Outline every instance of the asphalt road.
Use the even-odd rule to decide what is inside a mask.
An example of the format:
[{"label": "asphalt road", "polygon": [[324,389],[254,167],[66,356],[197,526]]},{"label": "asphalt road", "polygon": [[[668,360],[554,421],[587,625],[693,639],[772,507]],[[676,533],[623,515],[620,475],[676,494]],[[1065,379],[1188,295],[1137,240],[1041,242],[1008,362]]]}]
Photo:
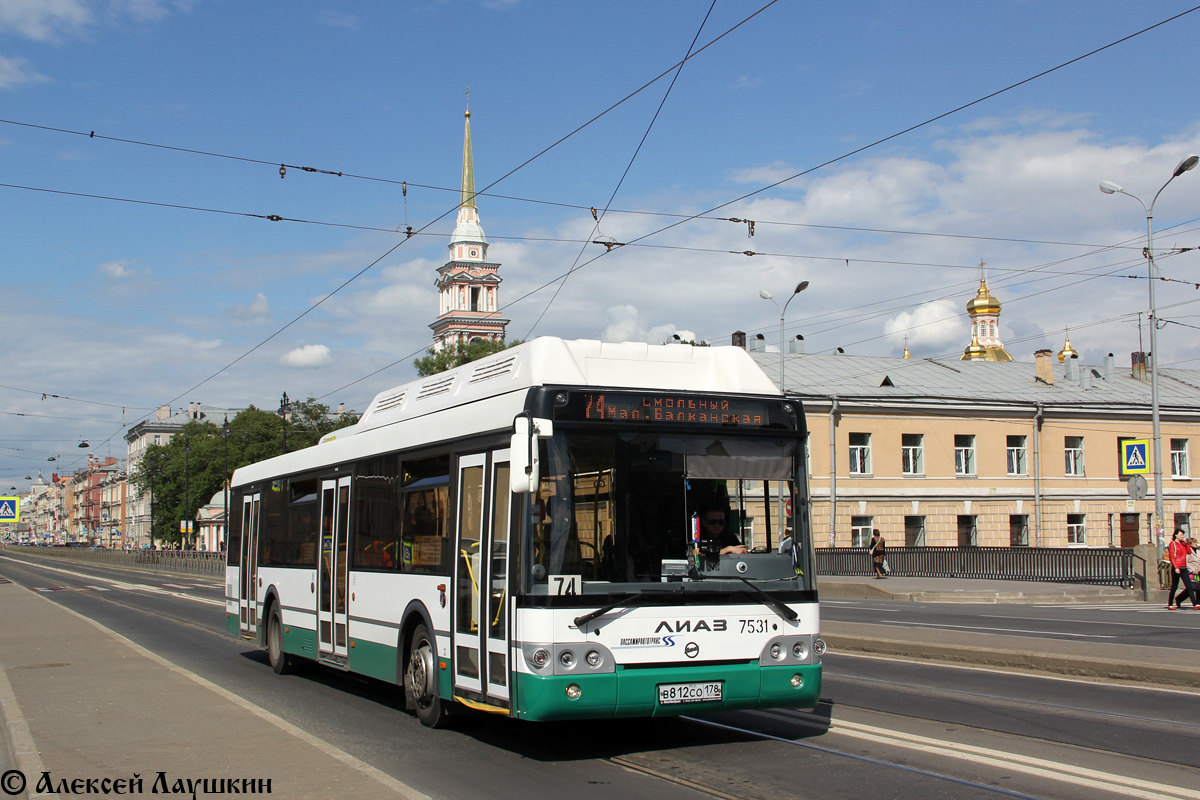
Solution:
[{"label": "asphalt road", "polygon": [[1166,610],[1163,606],[1146,603],[1067,604],[1031,603],[1017,605],[930,603],[876,600],[821,600],[822,622],[868,622],[872,624],[894,626],[898,629],[915,627],[1039,639],[1084,641],[1104,644],[1161,647],[1194,651],[1200,663],[1200,612]]},{"label": "asphalt road", "polygon": [[[258,648],[223,632],[222,585],[211,581],[39,559],[10,551],[0,554],[0,575],[99,622],[182,668],[194,672],[434,798],[527,798],[532,795],[663,800],[704,797],[785,798],[1072,798],[1193,798],[1200,781],[1200,693],[851,655],[827,654],[822,705],[810,713],[790,711],[735,712],[696,718],[533,724],[467,713],[454,730],[430,731],[404,712],[395,688],[315,667],[290,676],[275,677]],[[838,601],[823,604],[824,619],[886,617],[901,631],[906,626],[1000,627],[1006,635],[1120,637],[1133,641],[1164,636],[1196,650],[1199,622],[1145,610]]]}]

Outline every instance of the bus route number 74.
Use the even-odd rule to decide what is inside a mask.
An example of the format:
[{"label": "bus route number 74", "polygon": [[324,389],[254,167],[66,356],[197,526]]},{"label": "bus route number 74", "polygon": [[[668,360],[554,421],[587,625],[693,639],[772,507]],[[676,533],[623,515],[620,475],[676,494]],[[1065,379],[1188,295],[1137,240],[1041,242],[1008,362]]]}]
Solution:
[{"label": "bus route number 74", "polygon": [[579,594],[581,590],[581,575],[552,575],[548,577],[550,594],[557,596],[574,596]]}]

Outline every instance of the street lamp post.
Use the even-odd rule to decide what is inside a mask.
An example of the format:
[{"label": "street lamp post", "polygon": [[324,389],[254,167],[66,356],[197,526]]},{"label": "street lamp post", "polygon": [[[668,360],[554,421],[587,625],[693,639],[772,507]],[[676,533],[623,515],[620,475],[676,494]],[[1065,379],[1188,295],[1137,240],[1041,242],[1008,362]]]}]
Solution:
[{"label": "street lamp post", "polygon": [[1145,250],[1148,266],[1151,371],[1151,395],[1153,451],[1152,459],[1155,489],[1155,542],[1157,555],[1160,559],[1165,548],[1163,532],[1164,501],[1163,496],[1161,438],[1157,363],[1159,358],[1157,343],[1158,321],[1156,315],[1155,286],[1155,270],[1153,246],[1153,211],[1159,195],[1175,178],[1194,168],[1200,160],[1200,156],[1192,154],[1180,161],[1172,174],[1156,193],[1149,207],[1137,196],[1125,191],[1121,186],[1110,181],[1102,181],[1099,188],[1105,194],[1124,194],[1138,201],[1146,212],[1147,236],[1147,246]]},{"label": "street lamp post", "polygon": [[144,459],[148,464],[148,475],[150,492],[149,503],[150,520],[149,539],[149,547],[152,552],[155,548],[154,531],[154,503],[155,499],[154,484],[154,471],[157,463],[157,459],[149,456]]},{"label": "street lamp post", "polygon": [[226,413],[222,429],[222,436],[224,443],[224,464],[223,487],[224,515],[221,539],[214,542],[218,551],[224,550],[223,544],[227,537],[229,522],[229,497],[230,479],[228,463],[228,451],[229,421]]},{"label": "street lamp post", "polygon": [[[184,449],[185,459],[185,504],[184,509],[185,535],[180,539],[186,538],[190,541],[192,522],[190,512],[190,471],[189,464],[190,442],[185,441]],[[189,542],[184,542],[182,546],[185,547]]]},{"label": "street lamp post", "polygon": [[758,293],[761,298],[772,302],[780,312],[779,333],[779,351],[780,355],[779,366],[779,391],[784,394],[784,343],[784,325],[787,306],[796,295],[808,288],[809,281],[801,281],[795,287],[792,294],[781,307],[770,292],[764,289]]},{"label": "street lamp post", "polygon": [[[782,306],[774,299],[772,294],[764,289],[759,292],[761,298],[772,302],[780,312],[779,331],[779,389],[782,395],[786,396],[785,389],[785,354],[784,327],[786,310],[792,299],[809,287],[809,282],[805,280],[798,283],[791,294]],[[787,513],[782,488],[778,500],[778,529],[779,541],[783,541],[786,534],[786,517]],[[767,546],[770,550],[770,533],[768,524]]]},{"label": "street lamp post", "polygon": [[278,412],[283,421],[282,430],[282,448],[284,453],[288,452],[287,448],[286,437],[287,423],[290,412],[290,402],[286,390],[282,395],[280,407]]}]

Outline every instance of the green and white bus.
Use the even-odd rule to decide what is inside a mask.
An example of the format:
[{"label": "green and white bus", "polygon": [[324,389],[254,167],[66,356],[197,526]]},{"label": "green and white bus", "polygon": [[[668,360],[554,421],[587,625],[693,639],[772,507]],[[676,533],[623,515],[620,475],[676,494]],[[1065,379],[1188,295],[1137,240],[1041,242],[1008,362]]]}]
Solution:
[{"label": "green and white bus", "polygon": [[[742,348],[569,341],[545,337],[377,395],[356,425],[327,435],[317,445],[238,469],[233,476],[226,596],[227,630],[265,645],[272,668],[282,673],[302,659],[404,686],[406,703],[426,725],[439,726],[460,706],[531,720],[652,716],[778,706],[813,707],[820,696],[822,654],[805,456],[806,423],[799,402],[784,398]],[[702,514],[721,516],[746,551],[697,534]]]}]

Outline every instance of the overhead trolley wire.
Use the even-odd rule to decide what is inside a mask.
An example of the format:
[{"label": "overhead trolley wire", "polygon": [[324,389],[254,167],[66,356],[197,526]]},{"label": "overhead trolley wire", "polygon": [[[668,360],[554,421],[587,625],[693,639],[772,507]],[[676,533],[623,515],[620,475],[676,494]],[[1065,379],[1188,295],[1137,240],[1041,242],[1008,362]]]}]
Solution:
[{"label": "overhead trolley wire", "polygon": [[[658,119],[682,71],[683,65],[688,61],[697,41],[715,6],[717,0],[713,0],[689,46],[685,58],[680,62],[660,102],[604,207],[598,213],[594,208],[590,210],[594,219],[593,231],[588,240],[597,235],[600,229],[600,222],[604,217],[624,182]],[[554,293],[528,331],[525,338],[529,338],[540,323],[579,264],[580,259],[586,251],[588,241],[585,242],[576,255],[572,266],[563,277]]]}]

